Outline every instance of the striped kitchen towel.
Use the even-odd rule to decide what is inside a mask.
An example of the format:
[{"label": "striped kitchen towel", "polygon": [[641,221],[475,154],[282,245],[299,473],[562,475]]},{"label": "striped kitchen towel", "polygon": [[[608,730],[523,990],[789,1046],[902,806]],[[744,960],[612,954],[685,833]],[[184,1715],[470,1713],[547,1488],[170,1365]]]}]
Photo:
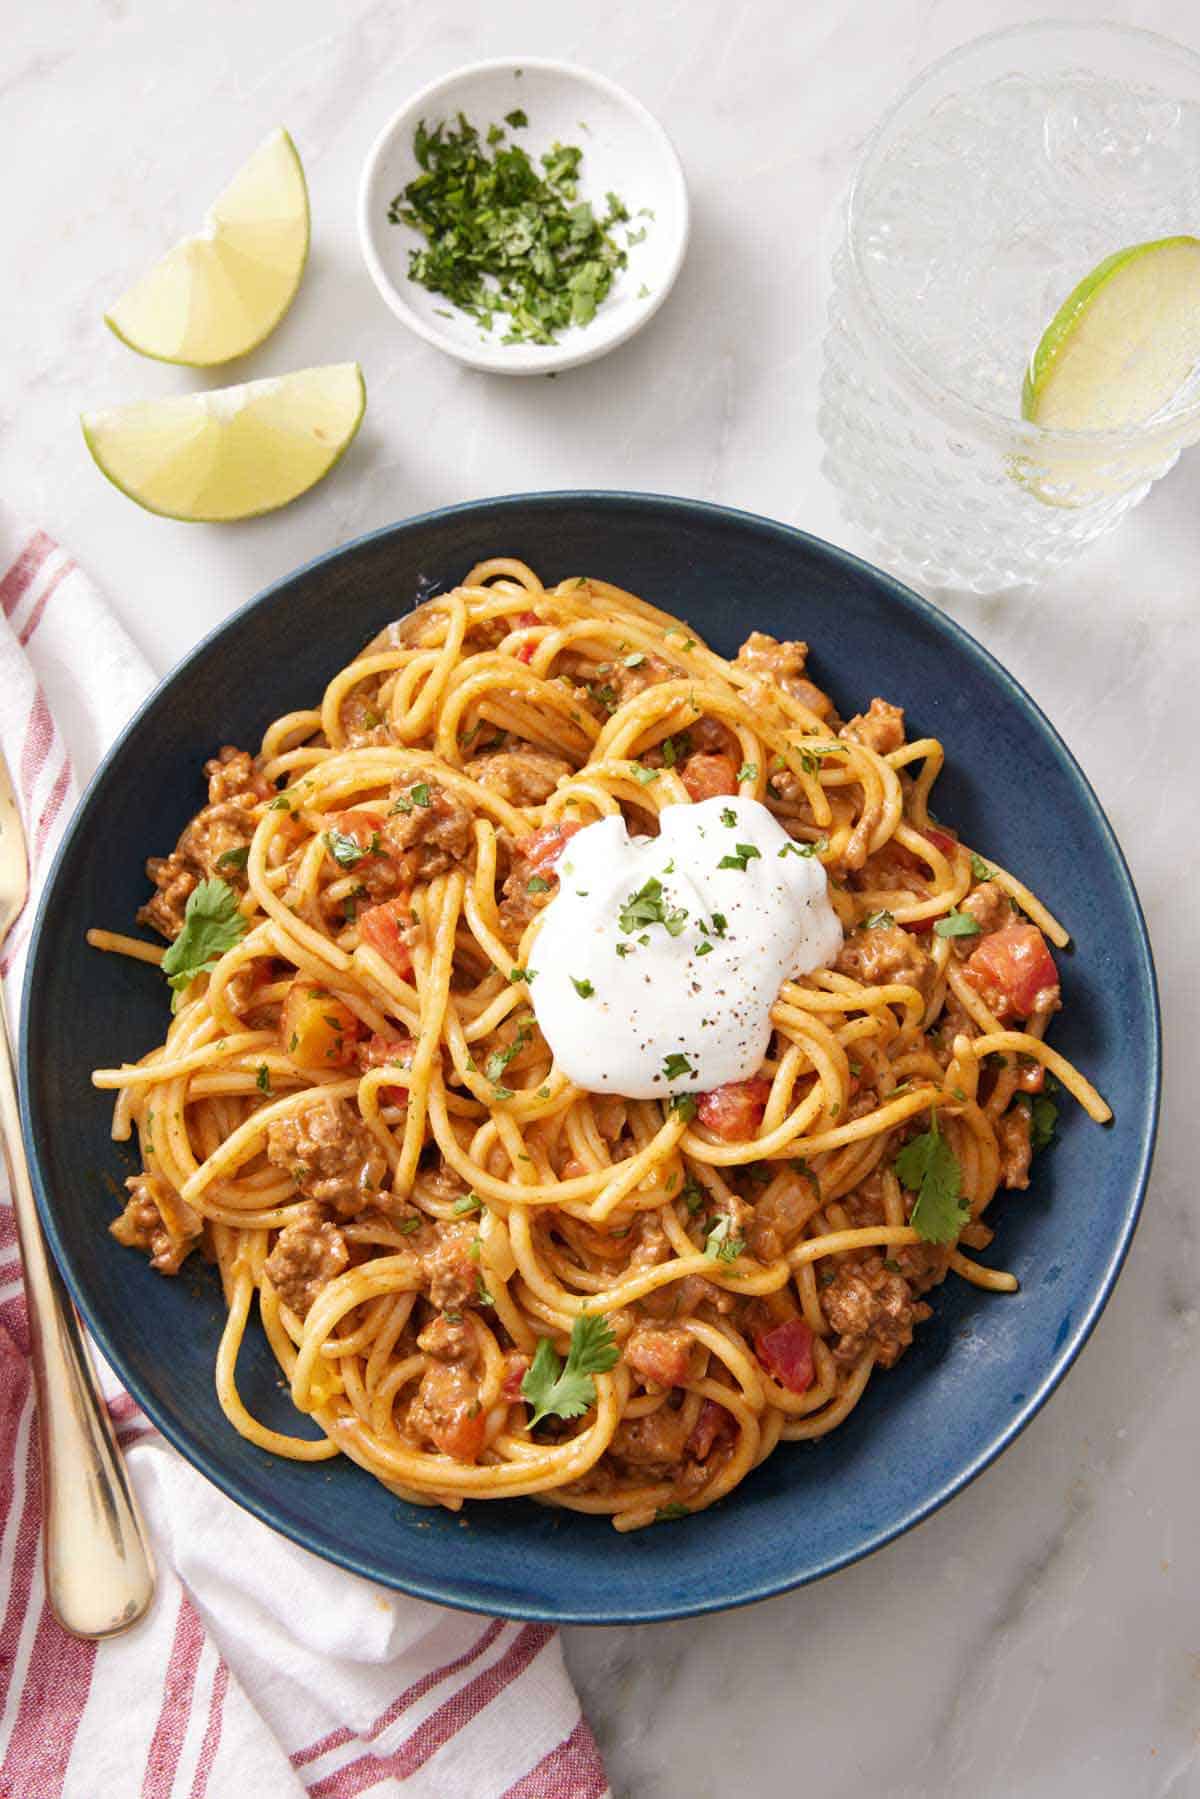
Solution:
[{"label": "striped kitchen towel", "polygon": [[[427,1799],[602,1799],[609,1792],[602,1762],[566,1674],[556,1633],[548,1627],[465,1616],[402,1597],[335,1569],[287,1542],[224,1498],[173,1451],[105,1369],[105,1387],[154,1544],[160,1584],[150,1613],[133,1631],[97,1647],[62,1632],[46,1605],[39,1551],[41,1488],[25,1316],[11,1211],[0,1166],[0,1799],[287,1799],[398,1795]],[[86,775],[150,686],[152,673],[79,568],[45,533],[18,530],[0,516],[0,741],[14,777],[28,835],[36,895]],[[9,940],[3,969],[13,1017],[30,930],[32,901]]]}]

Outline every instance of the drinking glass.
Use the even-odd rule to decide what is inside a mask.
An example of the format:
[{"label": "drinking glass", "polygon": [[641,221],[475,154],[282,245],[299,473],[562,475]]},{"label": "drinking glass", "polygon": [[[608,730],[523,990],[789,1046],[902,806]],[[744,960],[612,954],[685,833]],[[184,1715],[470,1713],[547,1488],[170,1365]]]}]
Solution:
[{"label": "drinking glass", "polygon": [[1115,525],[1200,435],[1200,378],[1194,371],[1168,403],[1146,421],[1110,430],[1049,430],[1022,418],[1022,380],[1042,333],[1067,295],[1104,257],[1135,244],[1200,232],[1200,57],[1160,35],[1106,24],[1045,23],[995,32],[955,51],[920,75],[877,127],[849,192],[844,239],[836,255],[818,410],[826,470],[846,514],[876,539],[883,559],[918,585],[992,591],[1038,579]]}]

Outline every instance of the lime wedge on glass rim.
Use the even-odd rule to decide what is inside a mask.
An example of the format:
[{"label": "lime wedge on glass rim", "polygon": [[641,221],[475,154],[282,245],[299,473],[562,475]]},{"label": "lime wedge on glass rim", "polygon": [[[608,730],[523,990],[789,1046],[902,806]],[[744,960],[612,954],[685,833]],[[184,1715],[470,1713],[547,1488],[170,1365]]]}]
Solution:
[{"label": "lime wedge on glass rim", "polygon": [[210,208],[201,231],[176,243],[105,315],[106,324],[131,348],[151,358],[194,366],[212,366],[242,355],[263,341],[283,317],[298,289],[309,248],[309,211],[307,190],[300,158],[289,135],[280,128],[266,138]]},{"label": "lime wedge on glass rim", "polygon": [[86,444],[101,471],[124,493],[149,511],[182,520],[201,522],[243,519],[279,508],[308,490],[333,467],[355,436],[366,406],[365,385],[357,362],[317,367],[229,388],[187,394],[84,414],[81,421]]},{"label": "lime wedge on glass rim", "polygon": [[1043,334],[1023,379],[1022,416],[1047,429],[1114,432],[1144,424],[1164,409],[1183,386],[1200,360],[1200,240],[1187,235],[1131,246],[1106,258],[1072,290]]}]

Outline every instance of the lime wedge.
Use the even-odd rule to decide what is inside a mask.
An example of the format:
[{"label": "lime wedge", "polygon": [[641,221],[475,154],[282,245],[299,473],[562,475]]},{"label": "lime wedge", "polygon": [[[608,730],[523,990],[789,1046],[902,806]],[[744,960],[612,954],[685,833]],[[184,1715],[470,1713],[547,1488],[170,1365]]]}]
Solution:
[{"label": "lime wedge", "polygon": [[129,347],[151,358],[197,366],[211,366],[244,354],[262,341],[281,320],[297,290],[309,251],[309,211],[306,184],[300,159],[289,134],[278,128],[261,144],[209,210],[202,231],[175,244],[105,315],[107,324]]},{"label": "lime wedge", "polygon": [[241,519],[277,509],[307,491],[331,469],[353,439],[366,407],[365,385],[357,363],[318,367],[228,388],[161,399],[83,415],[81,423],[88,448],[104,475],[128,496],[150,511],[189,522]]},{"label": "lime wedge", "polygon": [[1046,428],[1085,431],[1119,430],[1145,422],[1159,413],[1181,389],[1200,359],[1200,239],[1181,236],[1132,246],[1105,258],[1067,297],[1042,336],[1025,376],[1022,395],[1022,416]]}]

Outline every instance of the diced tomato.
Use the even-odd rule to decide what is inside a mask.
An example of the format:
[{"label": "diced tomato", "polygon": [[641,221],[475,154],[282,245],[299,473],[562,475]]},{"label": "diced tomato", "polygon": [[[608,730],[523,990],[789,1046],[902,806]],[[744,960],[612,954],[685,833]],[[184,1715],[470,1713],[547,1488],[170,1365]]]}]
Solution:
[{"label": "diced tomato", "polygon": [[[345,864],[340,864],[349,871],[360,870],[367,864],[381,862],[389,858],[380,848],[381,837],[386,821],[382,814],[364,810],[348,810],[333,815],[329,821],[329,834],[351,839],[363,855]],[[337,859],[327,841],[326,850],[336,863]]]},{"label": "diced tomato", "polygon": [[430,1434],[437,1448],[461,1462],[474,1462],[483,1444],[486,1427],[485,1415],[478,1411],[473,1417],[468,1409],[456,1408],[445,1416],[435,1418],[430,1427]]},{"label": "diced tomato", "polygon": [[534,640],[530,640],[519,648],[516,653],[516,659],[528,665],[532,660],[535,651],[536,645]]},{"label": "diced tomato", "polygon": [[714,797],[735,795],[737,791],[737,765],[732,758],[721,754],[697,754],[688,758],[680,770],[681,779],[692,800],[698,802]]},{"label": "diced tomato", "polygon": [[623,1351],[623,1360],[639,1375],[658,1386],[665,1388],[683,1385],[687,1381],[692,1365],[692,1338],[688,1332],[677,1329],[637,1329],[631,1336]]},{"label": "diced tomato", "polygon": [[520,626],[527,627],[538,625],[540,622],[538,615],[533,610],[526,610],[520,614],[517,621]]},{"label": "diced tomato", "polygon": [[706,1399],[693,1429],[685,1445],[685,1454],[695,1461],[702,1462],[706,1460],[716,1442],[731,1437],[735,1428],[735,1420],[727,1409],[711,1399]]},{"label": "diced tomato", "polygon": [[921,834],[937,849],[945,856],[952,856],[957,848],[957,840],[954,835],[938,828],[926,827]]},{"label": "diced tomato", "polygon": [[756,1077],[746,1081],[728,1083],[712,1091],[697,1095],[698,1120],[716,1136],[728,1141],[741,1141],[751,1138],[759,1129],[771,1090],[771,1083],[763,1078]]},{"label": "diced tomato", "polygon": [[899,921],[903,929],[917,935],[926,935],[932,932],[934,921],[932,917],[908,921]]},{"label": "diced tomato", "polygon": [[755,1346],[758,1359],[774,1380],[788,1391],[799,1394],[806,1392],[814,1379],[813,1334],[805,1319],[797,1317],[755,1335]]},{"label": "diced tomato", "polygon": [[377,951],[403,979],[411,976],[413,969],[411,938],[413,923],[410,894],[403,894],[368,908],[358,914],[357,923],[359,939]]},{"label": "diced tomato", "polygon": [[[375,1032],[367,1041],[358,1043],[357,1052],[360,1068],[365,1070],[397,1062],[410,1062],[416,1047],[412,1038],[404,1034],[391,1036]],[[380,1093],[383,1103],[402,1106],[408,1102],[408,1089],[400,1084],[381,1087]]]},{"label": "diced tomato", "polygon": [[544,874],[552,869],[566,842],[583,827],[579,821],[563,821],[545,826],[520,841],[519,850],[532,874]]},{"label": "diced tomato", "polygon": [[965,964],[964,976],[999,1019],[1022,1018],[1055,1010],[1059,1000],[1059,984],[1056,964],[1041,931],[1031,923],[1015,924],[984,936]]},{"label": "diced tomato", "polygon": [[290,985],[281,1010],[280,1033],[282,1048],[298,1066],[311,1069],[326,1069],[348,1065],[355,1060],[358,1040],[364,1028],[357,1015],[323,988],[297,976]]},{"label": "diced tomato", "polygon": [[528,1356],[510,1350],[505,1356],[505,1371],[501,1386],[501,1396],[513,1403],[522,1399],[522,1382],[531,1364]]}]

